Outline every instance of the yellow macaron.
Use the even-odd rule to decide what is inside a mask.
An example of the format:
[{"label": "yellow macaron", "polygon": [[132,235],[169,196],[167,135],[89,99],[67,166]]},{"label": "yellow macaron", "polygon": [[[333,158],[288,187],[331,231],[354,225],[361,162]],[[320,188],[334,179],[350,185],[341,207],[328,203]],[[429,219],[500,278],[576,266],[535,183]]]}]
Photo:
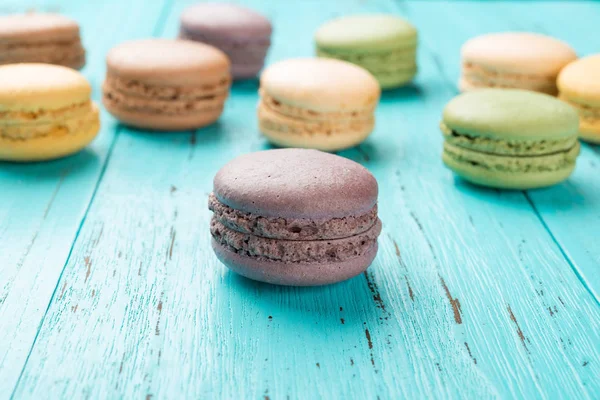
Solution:
[{"label": "yellow macaron", "polygon": [[91,87],[88,81],[78,72],[70,68],[47,64],[11,64],[0,67],[0,160],[21,162],[49,160],[73,154],[84,148],[98,133],[100,124],[98,108],[90,99]]},{"label": "yellow macaron", "polygon": [[585,57],[571,63],[564,68],[558,76],[557,85],[559,89],[559,97],[577,109],[580,117],[580,126],[579,130],[581,139],[593,143],[600,144],[600,54]]}]

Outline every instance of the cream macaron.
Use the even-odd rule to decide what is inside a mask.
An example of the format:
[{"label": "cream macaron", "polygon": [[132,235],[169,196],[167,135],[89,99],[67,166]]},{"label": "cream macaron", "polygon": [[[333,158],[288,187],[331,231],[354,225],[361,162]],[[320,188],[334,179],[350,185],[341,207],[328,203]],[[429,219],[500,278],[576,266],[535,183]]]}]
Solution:
[{"label": "cream macaron", "polygon": [[91,86],[81,74],[70,68],[48,64],[11,64],[0,66],[0,160],[21,162],[49,160],[73,154],[82,149],[95,137],[99,130],[99,114],[97,106],[90,100]]},{"label": "cream macaron", "polygon": [[557,39],[541,34],[521,32],[505,32],[488,34],[476,37],[466,42],[461,49],[462,61],[462,73],[459,83],[460,91],[466,91],[482,88],[496,87],[505,88],[516,88],[540,92],[553,95],[557,95],[556,79],[561,69],[569,63],[576,59],[577,55],[569,45]]},{"label": "cream macaron", "polygon": [[335,151],[355,146],[363,141],[372,132],[375,122],[374,112],[380,97],[380,88],[378,82],[367,70],[347,62],[333,59],[317,58],[288,59],[272,65],[263,72],[260,81],[260,100],[258,108],[259,128],[269,141],[278,146],[289,147],[311,148],[328,151]]},{"label": "cream macaron", "polygon": [[579,112],[580,122],[579,132],[582,139],[589,142],[600,144],[600,54],[594,55],[582,58],[570,64],[561,71],[558,78],[559,98],[574,107]]}]

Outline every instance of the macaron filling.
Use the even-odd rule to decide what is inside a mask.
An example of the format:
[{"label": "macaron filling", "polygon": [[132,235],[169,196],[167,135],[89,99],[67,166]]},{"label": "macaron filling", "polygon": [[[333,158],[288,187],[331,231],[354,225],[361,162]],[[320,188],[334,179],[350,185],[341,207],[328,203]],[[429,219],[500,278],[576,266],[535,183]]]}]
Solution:
[{"label": "macaron filling", "polygon": [[571,151],[577,144],[577,138],[572,136],[566,138],[538,140],[540,139],[499,139],[487,136],[478,136],[461,133],[451,129],[442,122],[440,126],[446,142],[452,145],[469,150],[490,154],[512,156],[520,156],[527,157],[541,155],[539,156]]},{"label": "macaron filling", "polygon": [[449,158],[456,162],[478,167],[483,169],[509,173],[550,172],[573,168],[580,149],[579,141],[569,150],[555,153],[533,156],[514,156],[493,154],[476,151],[456,146],[445,141],[444,146],[444,161]]},{"label": "macaron filling", "polygon": [[250,234],[267,238],[293,240],[321,240],[345,238],[363,233],[372,228],[377,221],[377,205],[364,214],[339,218],[317,219],[293,218],[267,217],[233,209],[220,201],[212,193],[209,197],[209,208],[214,214],[214,218],[222,224],[231,229],[241,233]]}]

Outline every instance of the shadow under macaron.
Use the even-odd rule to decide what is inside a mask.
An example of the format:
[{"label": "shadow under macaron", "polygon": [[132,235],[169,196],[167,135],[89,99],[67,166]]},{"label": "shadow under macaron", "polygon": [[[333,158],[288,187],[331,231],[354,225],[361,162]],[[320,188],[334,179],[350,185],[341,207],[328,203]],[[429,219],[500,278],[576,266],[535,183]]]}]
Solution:
[{"label": "shadow under macaron", "polygon": [[5,174],[36,179],[54,179],[61,178],[68,174],[72,176],[86,173],[87,171],[98,167],[100,163],[100,158],[95,152],[88,148],[84,149],[72,155],[52,160],[43,160],[27,162],[0,161],[0,173]]},{"label": "shadow under macaron", "polygon": [[174,142],[179,143],[185,142],[192,146],[206,144],[212,142],[219,142],[222,134],[224,124],[219,120],[211,124],[195,130],[173,131],[154,130],[138,128],[120,123],[118,124],[120,132],[123,134],[148,140],[153,142],[170,143]]},{"label": "shadow under macaron", "polygon": [[[380,318],[378,306],[373,302],[372,295],[364,272],[345,281],[321,286],[283,286],[255,281],[240,275],[230,270],[226,270],[224,278],[224,283],[231,296],[235,296],[239,302],[246,302],[250,299],[254,299],[253,305],[267,315],[285,315],[287,319],[292,319],[296,321],[304,321],[308,324],[314,324],[317,318],[319,322],[330,321],[332,325],[342,324],[352,326],[362,326],[366,321],[376,321]],[[316,304],[314,308],[308,309],[306,304]],[[347,301],[352,298],[352,305]],[[352,297],[347,295],[353,293]],[[339,321],[343,319],[343,324]],[[373,264],[377,263],[376,259]]]},{"label": "shadow under macaron", "polygon": [[423,91],[420,86],[415,83],[411,83],[409,84],[398,88],[383,90],[381,96],[381,102],[390,102],[399,101],[403,99],[418,97],[423,96]]},{"label": "shadow under macaron", "polygon": [[500,189],[478,185],[454,175],[454,186],[461,193],[471,197],[475,197],[479,200],[497,204],[503,207],[518,208],[530,208],[532,199],[529,194],[538,193],[547,195],[535,196],[535,208],[550,208],[556,211],[564,211],[586,206],[586,203],[593,207],[593,204],[585,199],[583,195],[584,189],[573,176],[562,182],[551,186],[540,188],[524,190],[514,189]]}]

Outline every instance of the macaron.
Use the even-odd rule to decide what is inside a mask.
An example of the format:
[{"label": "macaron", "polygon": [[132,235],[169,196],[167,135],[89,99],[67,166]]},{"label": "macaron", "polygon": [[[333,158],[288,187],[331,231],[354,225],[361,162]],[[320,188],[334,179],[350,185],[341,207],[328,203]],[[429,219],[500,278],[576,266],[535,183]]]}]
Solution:
[{"label": "macaron", "polygon": [[376,14],[374,15],[360,15],[341,17],[328,22],[321,26],[315,34],[316,50],[318,56],[338,59],[354,63],[366,69],[373,74],[380,84],[382,89],[388,89],[403,86],[412,80],[417,72],[416,53],[418,37],[416,28],[406,20],[392,15]]},{"label": "macaron", "polygon": [[0,64],[27,63],[44,63],[60,65],[78,69],[82,68],[85,64],[85,51],[81,43],[79,27],[76,21],[58,14],[46,14],[31,13],[27,14],[17,14],[0,16]]},{"label": "macaron", "polygon": [[381,223],[377,214],[378,185],[372,174],[359,164],[345,158],[315,150],[301,149],[276,149],[246,154],[231,161],[218,171],[214,179],[214,191],[209,197],[209,209],[214,212],[210,226],[213,248],[218,259],[233,271],[254,280],[282,285],[307,286],[330,284],[348,279],[361,273],[370,266],[378,250],[377,239],[381,231]]},{"label": "macaron", "polygon": [[48,64],[23,64],[0,65],[0,160],[21,162],[49,160],[73,154],[84,148],[97,135],[99,128],[99,114],[97,106],[90,100],[91,88],[87,80],[78,72],[70,68]]},{"label": "macaron", "polygon": [[576,60],[563,69],[559,75],[557,83],[559,90],[559,98],[567,102],[579,112],[580,120],[579,132],[581,139],[596,144],[600,144],[600,54],[597,54]]},{"label": "macaron", "polygon": [[575,51],[566,43],[555,38],[540,34],[523,32],[506,32],[482,35],[469,40],[462,47],[462,73],[459,83],[459,88],[462,92],[476,89],[496,87],[501,88],[513,88],[529,90],[553,95],[557,95],[556,78],[562,68],[577,58]]},{"label": "macaron", "polygon": [[126,42],[110,50],[107,57],[107,74],[103,86],[103,103],[109,112],[123,123],[134,127],[154,130],[171,131],[196,129],[214,123],[221,116],[231,83],[230,64],[225,54],[212,46],[185,40],[147,39]]},{"label": "macaron", "polygon": [[375,121],[374,112],[380,98],[380,89],[376,80],[367,70],[347,62],[332,59],[318,58],[290,59],[271,65],[262,73],[260,81],[258,113],[259,128],[269,141],[278,146],[289,147],[311,148],[328,151],[335,151],[355,146],[363,141],[373,130]]},{"label": "macaron", "polygon": [[443,156],[443,160],[447,167],[464,179],[476,184],[490,187],[512,189],[531,189],[553,185],[566,179],[573,172],[580,147],[577,137],[579,120],[577,113],[571,106],[549,95],[518,89],[482,89],[461,94],[450,101],[444,109],[441,129],[445,138]]},{"label": "macaron", "polygon": [[225,3],[200,3],[187,8],[182,12],[180,20],[180,38],[202,42],[221,49],[230,58],[232,66],[232,74],[235,79],[255,78],[262,68],[271,42],[272,25],[267,18],[255,11],[241,6]]}]

